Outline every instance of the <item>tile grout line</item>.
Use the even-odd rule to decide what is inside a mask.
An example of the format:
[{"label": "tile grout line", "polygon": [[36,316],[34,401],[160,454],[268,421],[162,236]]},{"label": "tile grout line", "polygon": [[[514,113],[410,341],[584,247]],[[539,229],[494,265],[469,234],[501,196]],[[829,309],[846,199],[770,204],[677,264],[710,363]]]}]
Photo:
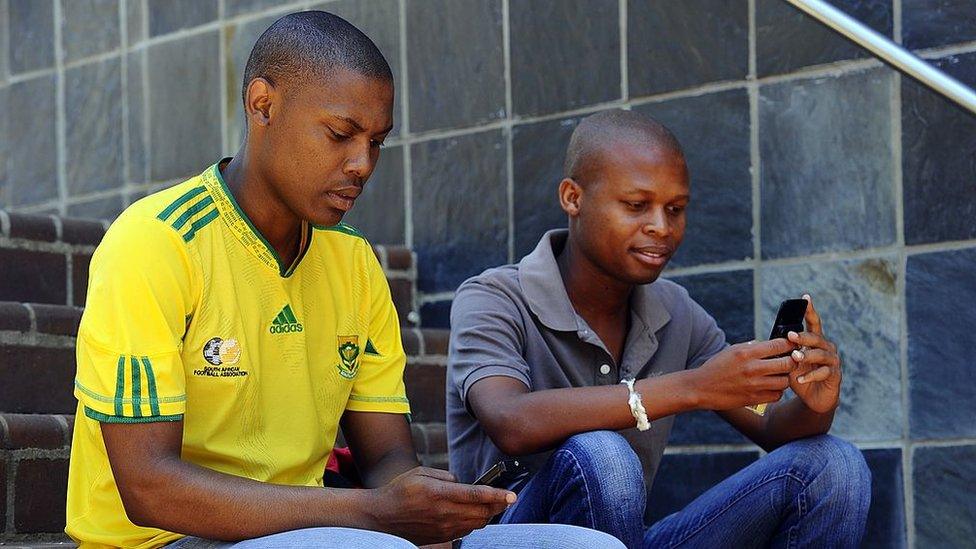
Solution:
[{"label": "tile grout line", "polygon": [[[894,70],[891,92],[891,136],[893,180],[896,215],[896,243],[900,249],[898,256],[898,278],[896,282],[896,295],[899,300],[899,366],[901,382],[902,426],[902,444],[901,461],[903,485],[902,490],[906,542],[909,549],[915,548],[914,504],[914,486],[913,451],[910,428],[911,411],[908,360],[907,291],[907,250],[905,244],[904,206],[903,131],[901,116],[902,106],[901,86],[902,76],[900,72]],[[893,29],[893,40],[898,44],[903,44],[903,16],[901,0],[893,0],[892,5]]]},{"label": "tile grout line", "polygon": [[120,48],[120,80],[122,120],[121,124],[122,146],[122,179],[121,195],[123,207],[127,207],[131,203],[129,198],[128,189],[131,183],[128,176],[130,172],[129,136],[129,105],[128,82],[128,57],[127,53],[128,41],[128,8],[130,0],[119,0],[119,26]]},{"label": "tile grout line", "polygon": [[[399,0],[398,5],[399,55],[401,74],[401,136],[407,136],[410,131],[409,119],[410,115],[409,94],[409,77],[407,47],[407,0]],[[413,250],[413,215],[411,143],[405,138],[402,147],[402,154],[404,197],[404,244],[408,249]],[[419,291],[414,291],[415,306]]]},{"label": "tile grout line", "polygon": [[[150,146],[151,141],[150,124],[151,120],[150,109],[149,64],[149,48],[144,48],[136,53],[140,58],[142,89],[142,126],[143,172],[143,183],[151,180],[151,170],[152,152]],[[142,3],[142,26],[143,44],[149,37],[149,11],[148,0]]]},{"label": "tile grout line", "polygon": [[61,0],[52,0],[53,4],[55,51],[55,98],[56,110],[55,115],[57,155],[58,210],[61,216],[66,215],[67,211],[65,203],[68,195],[66,167],[67,163],[66,138],[65,85],[64,56],[62,40],[63,38]]},{"label": "tile grout line", "polygon": [[753,337],[758,339],[761,335],[762,310],[761,267],[762,263],[761,254],[761,193],[759,138],[758,87],[756,80],[757,69],[756,22],[756,0],[748,0],[747,6],[748,26],[748,62],[747,89],[749,105],[749,121],[750,174],[751,180],[753,257],[749,264],[753,269]]},{"label": "tile grout line", "polygon": [[514,200],[514,153],[513,149],[514,131],[511,121],[514,115],[513,111],[512,88],[511,52],[510,0],[502,0],[502,34],[505,98],[505,106],[507,127],[504,132],[506,151],[506,192],[507,236],[507,258],[509,263],[514,262],[515,246],[515,240],[514,229],[515,225]]},{"label": "tile grout line", "polygon": [[628,0],[618,0],[618,13],[619,23],[618,28],[620,43],[620,89],[621,99],[625,102],[629,101],[629,67],[628,58],[629,54],[628,47]]},{"label": "tile grout line", "polygon": [[227,74],[227,50],[226,46],[227,32],[227,25],[225,20],[226,6],[225,0],[218,0],[218,20],[220,23],[218,34],[218,69],[219,73],[218,80],[218,85],[219,93],[221,158],[229,154],[229,143],[228,132],[229,130],[227,96],[229,92]]}]

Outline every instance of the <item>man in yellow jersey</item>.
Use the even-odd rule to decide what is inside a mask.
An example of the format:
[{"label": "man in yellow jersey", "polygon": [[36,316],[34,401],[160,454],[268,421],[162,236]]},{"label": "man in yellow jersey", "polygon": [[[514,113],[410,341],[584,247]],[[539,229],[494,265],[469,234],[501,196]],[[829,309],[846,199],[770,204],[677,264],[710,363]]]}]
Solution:
[{"label": "man in yellow jersey", "polygon": [[[325,12],[304,12],[280,18],[256,42],[245,71],[243,98],[249,131],[239,152],[188,181],[134,203],[115,221],[93,257],[87,305],[79,332],[75,394],[79,401],[69,477],[66,532],[84,546],[223,546],[214,540],[239,541],[242,547],[299,546],[396,547],[449,540],[468,535],[516,500],[510,491],[456,483],[448,472],[418,467],[406,415],[410,412],[402,379],[404,362],[397,317],[383,273],[363,235],[341,222],[374,169],[382,143],[392,126],[393,83],[389,66],[371,41],[350,23]],[[548,525],[486,528],[467,536],[463,547],[485,547],[520,539],[549,537],[556,547],[571,541],[606,547],[606,535],[577,528]],[[323,489],[323,472],[341,423],[367,490]]]}]

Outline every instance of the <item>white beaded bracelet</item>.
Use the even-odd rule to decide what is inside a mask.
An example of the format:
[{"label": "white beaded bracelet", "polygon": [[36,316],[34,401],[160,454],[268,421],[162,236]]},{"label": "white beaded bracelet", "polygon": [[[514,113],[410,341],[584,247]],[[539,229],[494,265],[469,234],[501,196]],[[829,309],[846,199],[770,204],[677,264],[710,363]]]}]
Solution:
[{"label": "white beaded bracelet", "polygon": [[635,379],[623,379],[621,382],[627,385],[629,392],[628,402],[631,412],[637,423],[636,427],[640,431],[646,431],[651,427],[644,407],[642,403],[642,398],[640,394],[635,391],[634,387]]}]

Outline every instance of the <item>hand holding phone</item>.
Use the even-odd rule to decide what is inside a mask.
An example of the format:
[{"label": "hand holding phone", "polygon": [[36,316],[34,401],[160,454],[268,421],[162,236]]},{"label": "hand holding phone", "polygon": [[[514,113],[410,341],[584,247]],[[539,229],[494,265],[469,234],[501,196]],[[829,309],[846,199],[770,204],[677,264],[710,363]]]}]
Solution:
[{"label": "hand holding phone", "polygon": [[[791,331],[798,333],[804,331],[804,326],[803,321],[805,316],[808,303],[806,299],[789,299],[783,301],[780,306],[771,330],[769,340],[780,338],[787,339],[787,334]],[[746,406],[746,408],[761,416],[763,416],[768,405],[766,403],[750,406]]]},{"label": "hand holding phone", "polygon": [[517,459],[500,460],[479,477],[473,484],[478,485],[485,485],[493,487],[506,489],[528,476],[529,472],[525,466]]}]

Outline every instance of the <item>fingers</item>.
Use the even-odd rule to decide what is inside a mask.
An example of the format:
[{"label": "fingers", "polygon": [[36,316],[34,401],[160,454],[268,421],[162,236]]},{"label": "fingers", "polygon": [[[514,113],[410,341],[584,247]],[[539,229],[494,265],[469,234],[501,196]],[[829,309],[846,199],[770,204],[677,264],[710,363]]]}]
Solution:
[{"label": "fingers", "polygon": [[798,377],[797,381],[802,384],[813,382],[818,382],[826,380],[831,376],[833,369],[828,366],[822,366],[810,372],[809,372]]},{"label": "fingers", "polygon": [[779,338],[767,341],[743,343],[732,346],[735,352],[740,354],[741,358],[748,359],[774,357],[787,354],[795,348],[795,344],[785,339]]},{"label": "fingers", "polygon": [[443,494],[445,498],[458,503],[492,505],[499,505],[503,507],[515,503],[516,499],[516,495],[510,491],[487,486],[460,484],[454,484],[444,488]]},{"label": "fingers", "polygon": [[808,331],[821,335],[823,335],[821,319],[812,302],[812,297],[808,294],[804,294],[803,298],[807,300],[808,304],[806,310],[805,317],[805,321]]},{"label": "fingers", "polygon": [[763,376],[769,376],[787,374],[796,367],[797,363],[791,355],[768,359],[757,360],[754,367],[754,373]]},{"label": "fingers", "polygon": [[767,391],[776,391],[781,392],[786,390],[789,386],[790,380],[789,375],[770,375],[762,377],[759,383],[762,390]]},{"label": "fingers", "polygon": [[825,338],[821,334],[813,332],[789,332],[786,337],[790,342],[804,347],[824,349],[836,352],[836,346]]},{"label": "fingers", "polygon": [[793,351],[792,358],[798,363],[802,365],[812,367],[821,365],[823,366],[840,367],[840,358],[836,353],[820,349],[811,348],[813,349],[797,350]]}]

